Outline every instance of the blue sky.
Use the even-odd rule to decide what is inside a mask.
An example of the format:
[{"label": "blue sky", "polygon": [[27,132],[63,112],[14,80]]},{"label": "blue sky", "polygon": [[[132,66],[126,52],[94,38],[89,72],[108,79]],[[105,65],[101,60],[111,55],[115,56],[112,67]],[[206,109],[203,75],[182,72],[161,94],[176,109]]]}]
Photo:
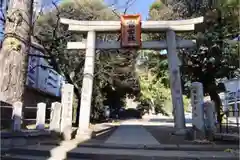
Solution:
[{"label": "blue sky", "polygon": [[[133,4],[128,8],[127,14],[141,14],[143,20],[145,20],[147,18],[150,5],[156,0],[131,0],[135,3],[131,3]],[[109,4],[113,4],[113,2],[117,2],[116,8],[121,8],[121,5],[123,9],[120,11],[123,11],[125,9],[126,5],[125,5],[128,0],[104,0],[105,2]]]},{"label": "blue sky", "polygon": [[[122,12],[125,9],[126,5],[127,2],[130,1],[130,7],[128,9],[127,13],[130,14],[140,14],[142,15],[142,19],[145,20],[147,18],[150,5],[156,0],[103,0],[108,4],[116,4],[115,6],[116,8],[120,8]],[[42,0],[42,3],[46,5],[50,3],[51,3],[52,0]],[[61,0],[64,1],[72,1],[70,0]],[[40,0],[36,0],[34,1],[38,1]]]},{"label": "blue sky", "polygon": [[[127,14],[141,14],[142,18],[142,20],[145,20],[147,18],[150,5],[156,0],[130,0],[134,3],[129,3],[131,4],[127,11]],[[115,8],[120,9],[120,11],[123,11],[126,7],[126,2],[129,0],[103,0],[108,4],[115,4]],[[42,0],[43,5],[47,5],[53,1],[51,0]],[[0,31],[2,30],[2,26],[0,24]],[[0,40],[2,37],[2,35],[0,35]],[[42,1],[40,0],[34,0],[37,1]]]}]

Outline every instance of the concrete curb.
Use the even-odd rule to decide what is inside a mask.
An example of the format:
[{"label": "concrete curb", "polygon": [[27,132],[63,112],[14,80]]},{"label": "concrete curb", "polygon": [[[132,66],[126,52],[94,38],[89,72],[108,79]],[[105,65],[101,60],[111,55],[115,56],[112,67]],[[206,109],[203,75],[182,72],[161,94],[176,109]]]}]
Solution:
[{"label": "concrete curb", "polygon": [[[239,145],[211,145],[207,144],[197,145],[176,144],[169,144],[151,145],[130,145],[120,144],[102,143],[97,143],[85,142],[87,143],[78,144],[78,147],[100,148],[105,149],[133,149],[154,150],[167,150],[171,151],[171,150],[190,151],[223,151],[227,149],[239,149]],[[53,145],[57,146],[61,144],[59,143],[41,143],[41,145]]]},{"label": "concrete curb", "polygon": [[239,143],[240,140],[240,138],[239,134],[235,134],[223,133],[217,133],[214,135],[214,139],[217,140],[233,141],[238,141]]},{"label": "concrete curb", "polygon": [[87,147],[96,148],[115,149],[134,149],[153,150],[162,150],[169,151],[173,150],[188,151],[223,151],[226,149],[239,149],[239,146],[237,145],[180,145],[169,145],[165,144],[157,145],[128,145],[110,144],[105,143],[103,144],[92,144],[88,143],[90,144],[79,144],[78,147]]},{"label": "concrete curb", "polygon": [[[239,159],[238,155],[232,153],[224,152],[219,152],[203,151],[205,152],[197,151],[164,151],[144,150],[138,149],[138,150],[116,149],[107,149],[91,148],[87,148],[81,147],[83,148],[76,148],[70,151],[66,152],[66,157],[67,159],[76,158],[83,158],[97,160],[107,160],[105,159],[113,160],[120,159],[143,160],[152,159],[177,160],[175,159],[182,160],[190,160],[194,159],[199,160],[237,160]],[[23,156],[24,155],[32,155],[42,157],[51,157],[52,152],[55,146],[42,146],[42,148],[32,147],[34,148],[19,148],[11,149],[11,153],[15,155],[19,155]],[[58,154],[65,151],[65,149],[62,150],[56,151]]]},{"label": "concrete curb", "polygon": [[46,130],[41,131],[35,130],[30,130],[32,131],[18,132],[1,132],[1,147],[4,148],[10,148],[20,146],[28,145],[32,144],[36,144],[39,143],[40,139],[45,139],[51,137],[52,137],[52,135],[50,131]]},{"label": "concrete curb", "polygon": [[1,132],[0,135],[1,139],[13,138],[17,138],[32,137],[37,136],[50,135],[51,133],[51,131],[47,130],[26,130],[24,131],[25,130],[18,132]]}]

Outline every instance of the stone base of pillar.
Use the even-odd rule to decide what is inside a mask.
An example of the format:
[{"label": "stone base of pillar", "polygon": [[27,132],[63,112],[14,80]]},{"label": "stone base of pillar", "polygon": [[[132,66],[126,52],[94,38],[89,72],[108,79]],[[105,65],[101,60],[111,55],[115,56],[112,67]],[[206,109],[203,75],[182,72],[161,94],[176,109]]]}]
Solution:
[{"label": "stone base of pillar", "polygon": [[70,127],[66,127],[64,130],[63,128],[62,137],[64,140],[71,140],[72,138],[72,128]]},{"label": "stone base of pillar", "polygon": [[214,140],[214,136],[215,132],[211,130],[206,130],[206,139],[210,141],[213,141]]},{"label": "stone base of pillar", "polygon": [[193,130],[191,129],[186,128],[184,129],[176,129],[176,131],[172,133],[172,135],[184,138],[184,140],[189,140],[190,141],[194,140]]},{"label": "stone base of pillar", "polygon": [[174,133],[172,134],[179,136],[184,136],[186,140],[194,141],[195,140],[204,140],[206,137],[205,132],[200,130],[197,130],[197,129],[193,127],[189,129],[180,129],[178,130]]},{"label": "stone base of pillar", "polygon": [[184,136],[188,134],[189,133],[189,129],[185,128],[186,129],[176,129],[176,131],[172,134],[179,136]]},{"label": "stone base of pillar", "polygon": [[93,131],[90,129],[84,129],[84,130],[79,128],[77,131],[77,133],[75,137],[75,139],[88,140],[92,138]]}]

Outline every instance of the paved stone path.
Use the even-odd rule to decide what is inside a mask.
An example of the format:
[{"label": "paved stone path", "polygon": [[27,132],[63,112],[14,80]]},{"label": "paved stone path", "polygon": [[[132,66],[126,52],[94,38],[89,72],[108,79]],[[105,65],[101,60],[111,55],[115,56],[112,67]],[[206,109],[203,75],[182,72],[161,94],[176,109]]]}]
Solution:
[{"label": "paved stone path", "polygon": [[[183,150],[179,150],[179,145],[173,146],[173,150],[163,150],[164,142],[161,141],[161,144],[146,130],[144,126],[150,124],[149,119],[145,120],[131,120],[123,121],[121,124],[106,141],[102,140],[103,147],[99,146],[95,147],[87,146],[78,146],[83,141],[76,139],[62,142],[58,145],[50,144],[36,145],[32,145],[16,148],[12,150],[6,155],[4,155],[6,159],[12,158],[15,159],[31,159],[40,160],[45,159],[49,156],[48,160],[57,160],[66,159],[75,160],[81,158],[104,160],[107,159],[131,159],[137,160],[160,159],[192,159],[211,160],[215,159],[230,160],[238,160],[239,156],[237,153],[223,152],[224,149],[221,148],[215,151],[207,150],[197,150],[200,148],[196,146],[195,147],[196,150],[192,151],[193,145],[183,146],[182,147]],[[162,122],[156,121],[150,122],[158,124]],[[114,145],[120,145],[120,148],[114,148]],[[137,146],[133,149],[131,148],[133,145]],[[191,147],[191,151],[187,149],[187,147]],[[162,135],[162,132],[157,132],[157,133]],[[112,145],[113,147],[109,147],[106,145]],[[127,148],[129,144],[130,148],[128,148]],[[169,148],[169,144],[167,147]]]},{"label": "paved stone path", "polygon": [[128,120],[123,122],[122,122],[120,126],[118,128],[105,142],[106,143],[120,144],[141,145],[159,145],[159,142],[143,127],[141,122],[138,120]]}]

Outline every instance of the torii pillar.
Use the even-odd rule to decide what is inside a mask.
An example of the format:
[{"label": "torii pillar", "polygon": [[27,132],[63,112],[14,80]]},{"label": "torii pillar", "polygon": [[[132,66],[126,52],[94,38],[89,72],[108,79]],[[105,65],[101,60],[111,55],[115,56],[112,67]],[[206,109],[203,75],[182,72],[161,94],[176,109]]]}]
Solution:
[{"label": "torii pillar", "polygon": [[80,114],[79,121],[79,128],[77,132],[77,136],[80,138],[84,138],[89,139],[91,135],[91,130],[89,130],[90,118],[91,107],[92,95],[93,86],[94,70],[95,53],[96,37],[96,32],[94,31],[89,31],[87,34],[86,54],[85,59],[84,69],[84,73],[82,85],[81,100]]},{"label": "torii pillar", "polygon": [[173,111],[175,128],[178,129],[178,133],[181,134],[185,134],[185,122],[184,107],[182,93],[181,82],[181,78],[179,68],[179,62],[177,53],[176,36],[174,31],[172,30],[168,30],[166,33],[167,46],[167,50],[168,66],[170,74],[170,84],[172,99]]}]

